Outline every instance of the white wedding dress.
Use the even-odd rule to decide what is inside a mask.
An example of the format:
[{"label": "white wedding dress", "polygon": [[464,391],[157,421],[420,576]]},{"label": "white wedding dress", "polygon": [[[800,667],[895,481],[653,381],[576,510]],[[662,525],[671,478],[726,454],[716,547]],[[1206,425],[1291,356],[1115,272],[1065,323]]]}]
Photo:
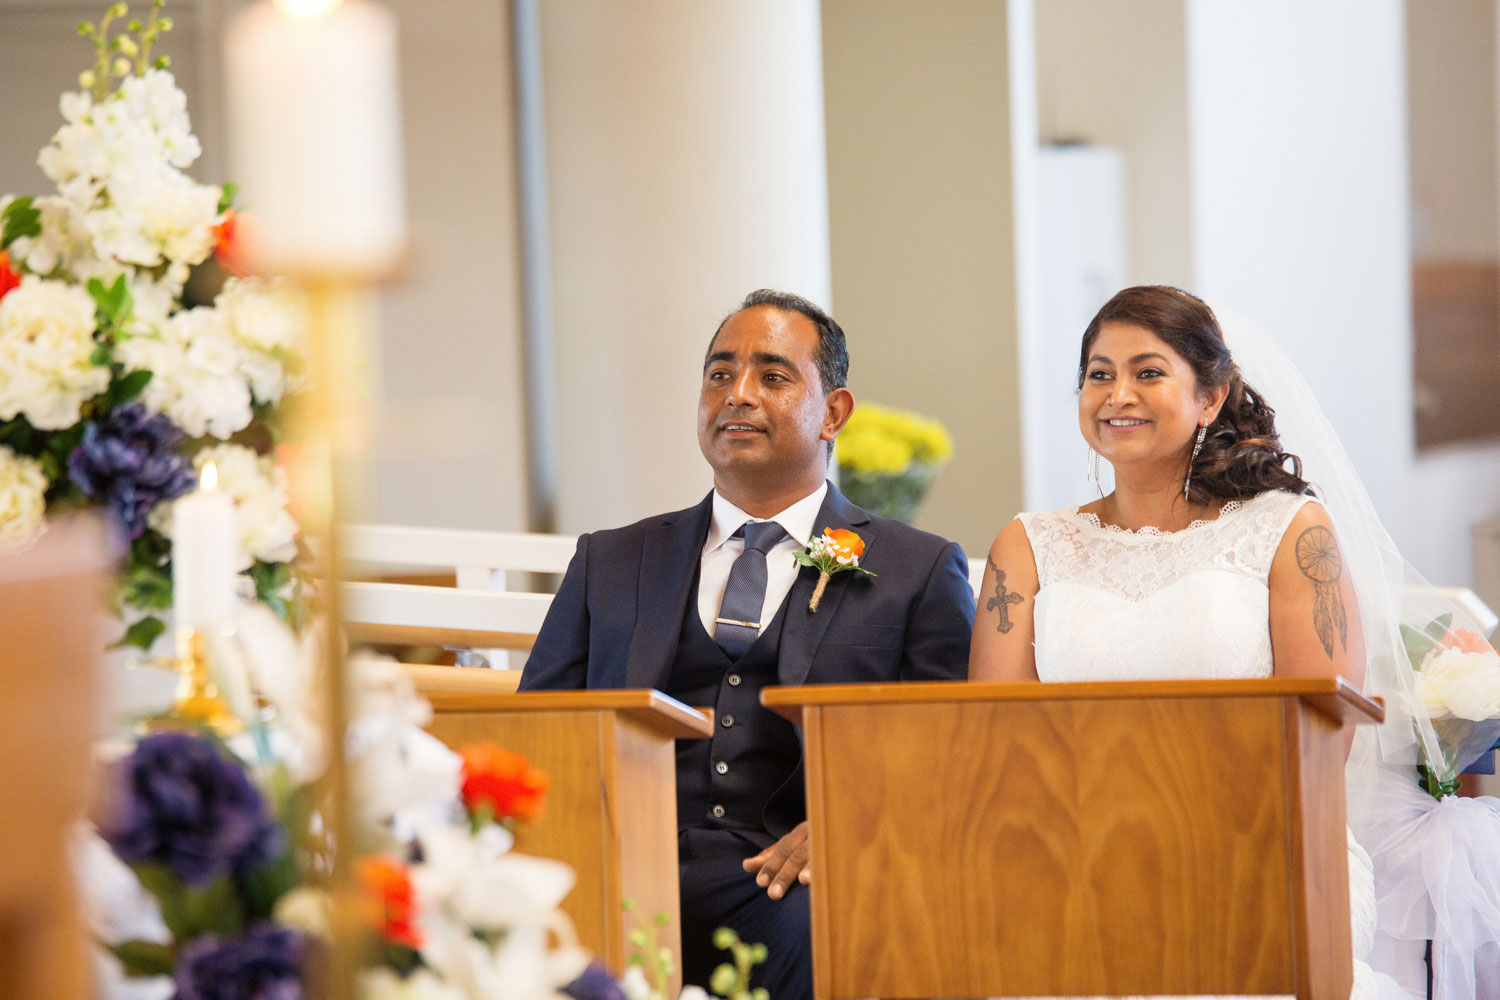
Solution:
[{"label": "white wedding dress", "polygon": [[[1163,532],[1148,527],[1135,532],[1101,524],[1098,518],[1075,508],[1019,515],[1035,557],[1039,586],[1034,605],[1036,669],[1041,681],[1270,678],[1273,666],[1269,629],[1269,573],[1274,555],[1291,521],[1309,498],[1274,491],[1225,505],[1216,519],[1196,521],[1180,532]],[[1375,922],[1374,886],[1369,856],[1349,837],[1351,917],[1355,963],[1354,998],[1376,997],[1377,989],[1364,959],[1373,945]]]}]

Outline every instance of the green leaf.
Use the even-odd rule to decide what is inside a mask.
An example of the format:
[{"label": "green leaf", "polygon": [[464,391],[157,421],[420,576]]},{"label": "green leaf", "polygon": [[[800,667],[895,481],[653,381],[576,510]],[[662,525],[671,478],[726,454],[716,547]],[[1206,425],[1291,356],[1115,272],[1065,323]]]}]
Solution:
[{"label": "green leaf", "polygon": [[269,918],[278,900],[298,885],[298,875],[294,859],[291,851],[285,851],[276,861],[253,870],[244,877],[241,884],[244,893],[246,906],[250,916],[256,918]]},{"label": "green leaf", "polygon": [[91,353],[88,360],[90,365],[99,366],[104,366],[109,365],[112,361],[112,353],[107,343],[98,343]]},{"label": "green leaf", "polygon": [[149,649],[158,636],[165,630],[165,624],[159,619],[153,616],[146,616],[137,621],[128,628],[122,638],[109,648],[118,648],[133,646],[144,650]]},{"label": "green leaf", "polygon": [[1414,667],[1419,667],[1422,661],[1429,652],[1436,648],[1436,642],[1425,633],[1404,624],[1399,627],[1407,655]]},{"label": "green leaf", "polygon": [[798,565],[816,568],[817,564],[811,556],[805,551],[793,552],[793,559]]},{"label": "green leaf", "polygon": [[1453,614],[1449,612],[1441,615],[1430,621],[1423,631],[1435,641],[1440,642],[1451,626]]},{"label": "green leaf", "polygon": [[228,875],[222,875],[200,887],[191,886],[181,881],[162,864],[141,864],[133,867],[143,886],[155,896],[160,904],[163,920],[177,941],[182,941],[207,933],[231,937],[240,932],[244,925],[243,906]]},{"label": "green leaf", "polygon": [[119,959],[127,975],[133,977],[143,977],[171,975],[174,969],[174,959],[171,945],[135,939],[105,946]]},{"label": "green leaf", "polygon": [[8,248],[16,239],[41,235],[40,217],[40,211],[33,207],[33,200],[30,196],[14,199],[0,215],[0,250]]},{"label": "green leaf", "polygon": [[235,199],[239,191],[239,185],[235,182],[226,182],[221,189],[221,196],[218,203],[217,210],[221,214],[232,207]]},{"label": "green leaf", "polygon": [[113,400],[116,406],[130,401],[137,397],[151,380],[154,373],[148,370],[139,370],[130,373],[118,381],[112,391]]}]

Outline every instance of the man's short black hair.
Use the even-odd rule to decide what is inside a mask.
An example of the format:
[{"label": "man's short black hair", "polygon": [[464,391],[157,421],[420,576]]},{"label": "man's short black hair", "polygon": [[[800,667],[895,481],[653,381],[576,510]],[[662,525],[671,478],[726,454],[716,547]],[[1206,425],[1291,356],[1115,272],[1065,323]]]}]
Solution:
[{"label": "man's short black hair", "polygon": [[721,322],[710,342],[710,350],[718,332],[729,318],[739,312],[752,307],[767,306],[802,315],[813,323],[818,332],[818,343],[814,356],[824,394],[846,386],[849,363],[845,335],[835,320],[817,305],[797,294],[769,289],[759,289],[748,294],[740,305]]}]

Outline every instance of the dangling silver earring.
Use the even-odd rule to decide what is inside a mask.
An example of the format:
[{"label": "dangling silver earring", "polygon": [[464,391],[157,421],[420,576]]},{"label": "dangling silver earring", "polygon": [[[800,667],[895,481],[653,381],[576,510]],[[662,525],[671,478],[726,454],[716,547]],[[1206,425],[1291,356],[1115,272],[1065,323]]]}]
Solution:
[{"label": "dangling silver earring", "polygon": [[1192,466],[1198,455],[1206,438],[1207,424],[1201,424],[1196,439],[1190,458],[1187,475],[1185,477],[1183,494],[1185,501],[1188,497]]},{"label": "dangling silver earring", "polygon": [[1090,460],[1090,476],[1101,499],[1104,495],[1102,489],[1102,484],[1100,474],[1100,459],[1098,453],[1089,448]]}]

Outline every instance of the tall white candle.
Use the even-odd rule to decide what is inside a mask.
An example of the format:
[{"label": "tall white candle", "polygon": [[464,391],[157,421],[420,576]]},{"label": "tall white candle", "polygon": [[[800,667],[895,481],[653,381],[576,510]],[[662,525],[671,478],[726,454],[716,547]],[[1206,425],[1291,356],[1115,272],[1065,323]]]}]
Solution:
[{"label": "tall white candle", "polygon": [[178,627],[190,627],[201,633],[211,633],[229,621],[234,612],[236,575],[234,506],[230,496],[216,489],[216,469],[211,461],[204,466],[199,490],[180,498],[174,503],[172,567],[175,620]]},{"label": "tall white candle", "polygon": [[377,276],[393,267],[403,251],[406,237],[395,20],[388,11],[366,0],[259,0],[235,16],[226,39],[227,84],[233,176],[241,184],[243,206],[255,221],[246,230],[246,250],[253,264],[265,269],[353,278]]}]

